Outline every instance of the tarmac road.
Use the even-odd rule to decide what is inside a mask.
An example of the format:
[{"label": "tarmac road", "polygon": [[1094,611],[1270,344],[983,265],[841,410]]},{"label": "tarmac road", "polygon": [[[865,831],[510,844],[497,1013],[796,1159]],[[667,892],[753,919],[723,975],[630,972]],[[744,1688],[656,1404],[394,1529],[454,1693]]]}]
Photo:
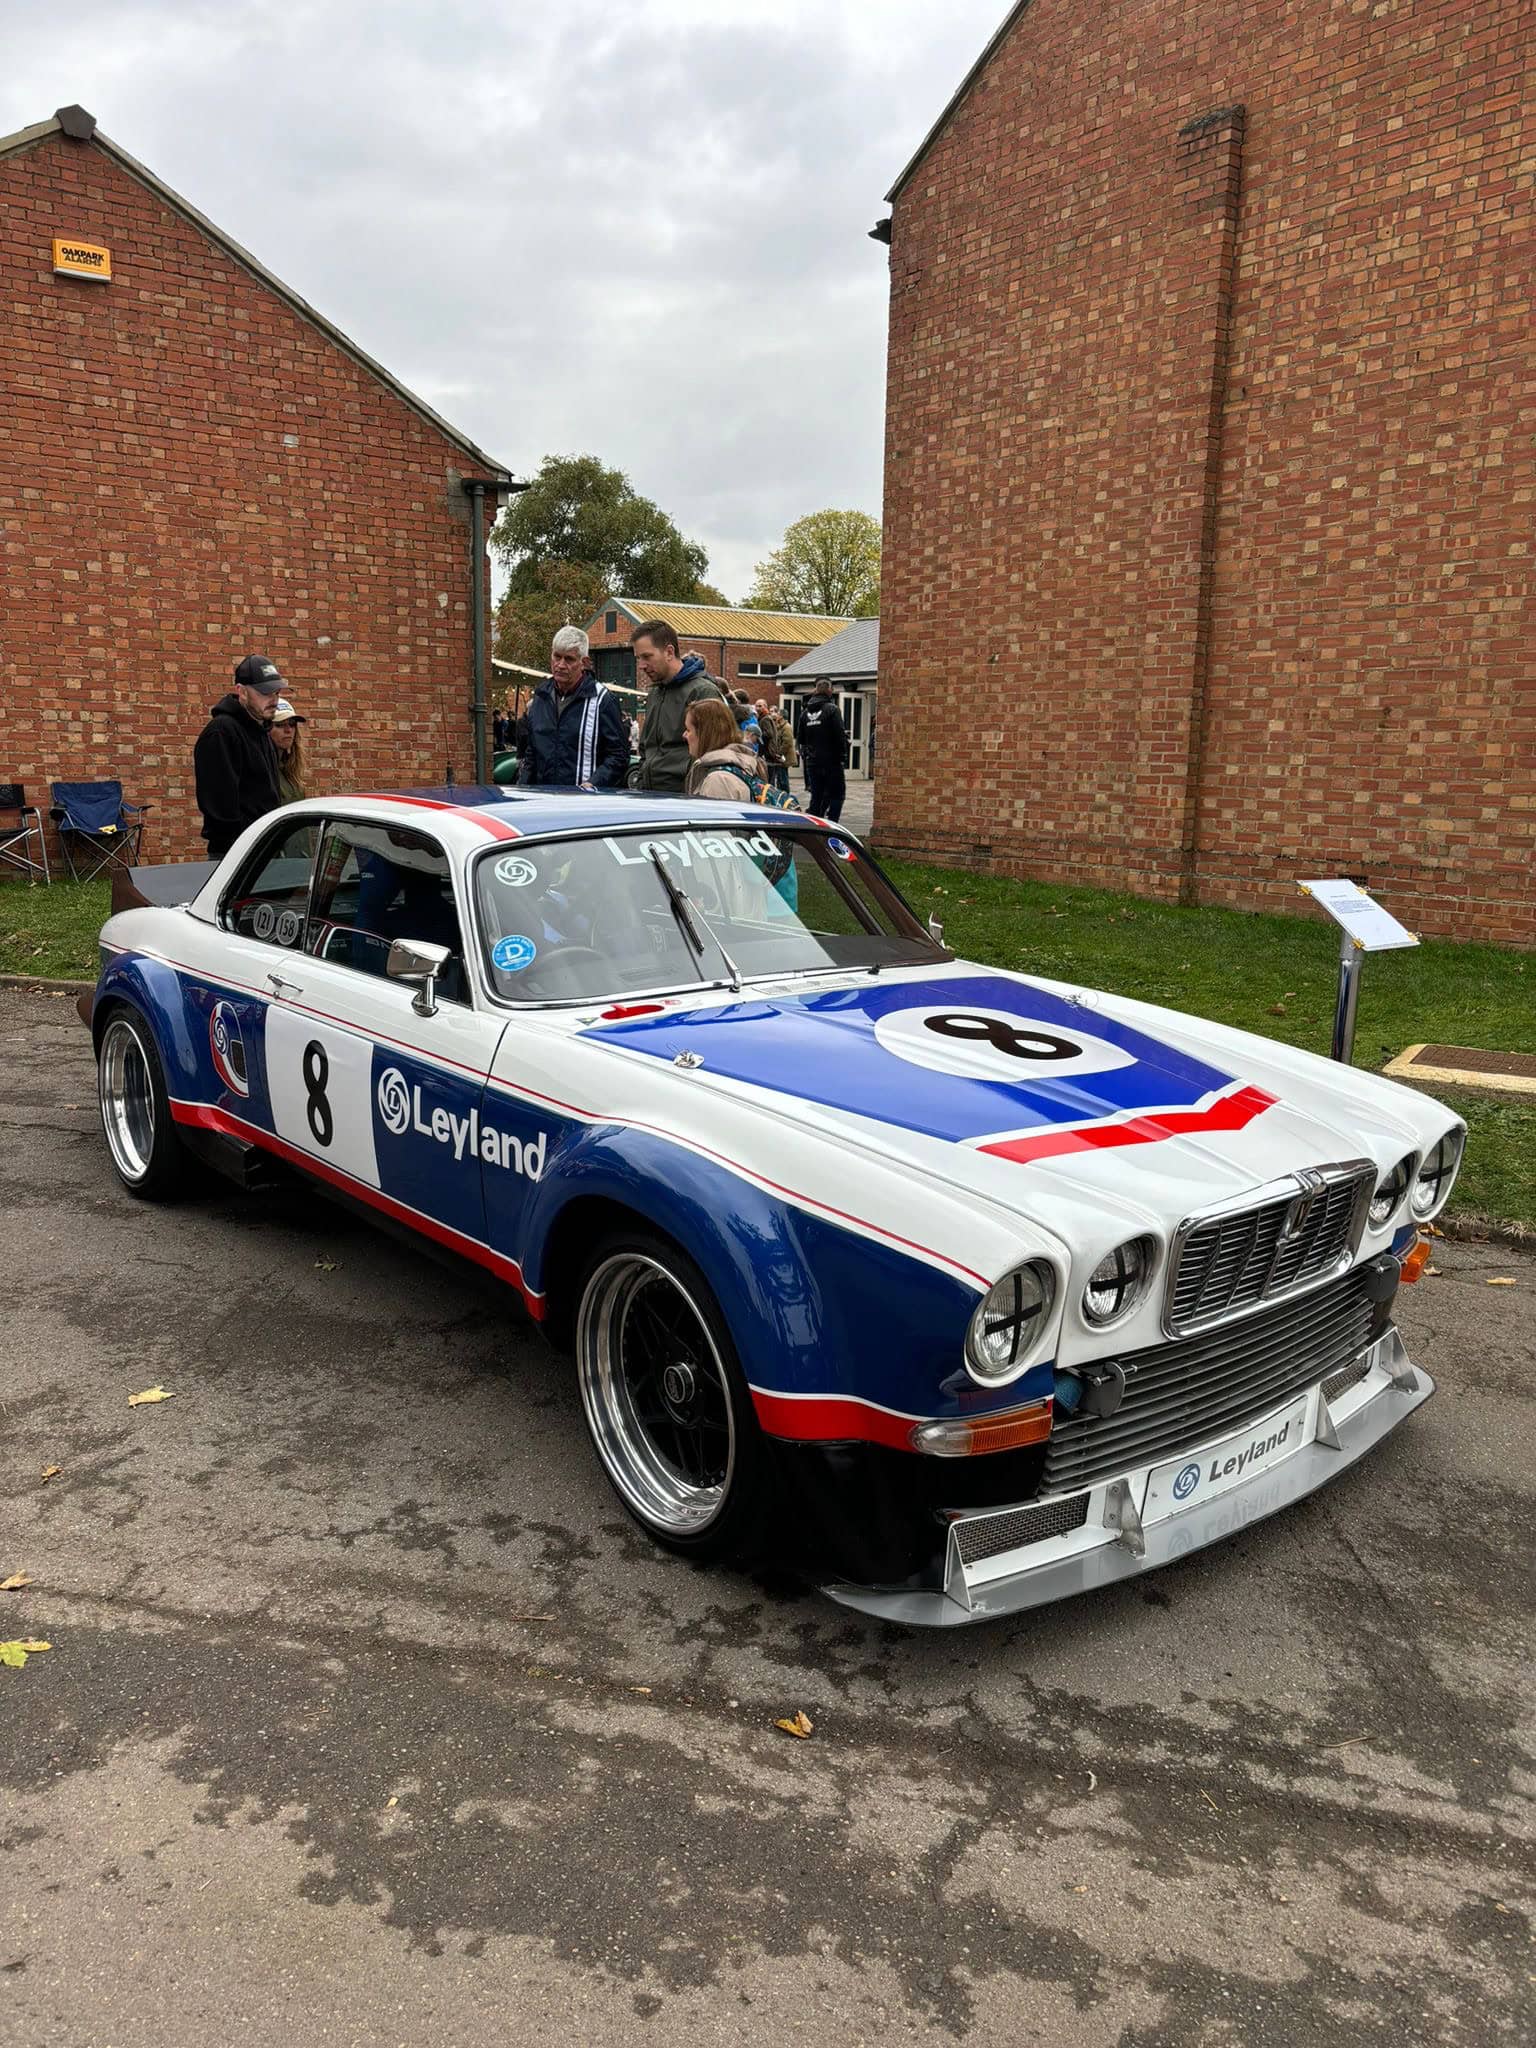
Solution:
[{"label": "tarmac road", "polygon": [[[1237,1541],[1130,1587],[989,1629],[911,1635],[852,1615],[801,1589],[671,1563],[630,1528],[595,1472],[570,1374],[488,1281],[440,1268],[304,1192],[151,1210],[117,1189],[95,1121],[89,1048],[67,998],[0,996],[0,1297],[0,1570],[34,1582],[0,1597],[0,1635],[53,1641],[22,1670],[0,1668],[0,2041],[30,2044],[419,2043],[953,2039],[978,2043],[1273,2044],[1530,2042],[1534,2033],[1531,1641],[1536,1260],[1446,1242],[1402,1318],[1441,1395],[1341,1483]],[[817,1723],[806,1743],[771,1726],[798,1707]],[[130,1410],[127,1395],[159,1382],[176,1398]]]}]

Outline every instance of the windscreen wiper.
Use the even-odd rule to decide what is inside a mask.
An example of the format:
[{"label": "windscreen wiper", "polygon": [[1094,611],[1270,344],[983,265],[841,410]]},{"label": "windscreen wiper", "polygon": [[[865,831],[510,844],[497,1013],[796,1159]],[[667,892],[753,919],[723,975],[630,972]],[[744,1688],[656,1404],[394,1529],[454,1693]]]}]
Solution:
[{"label": "windscreen wiper", "polygon": [[[702,962],[704,943],[694,919],[695,906],[667,870],[663,856],[653,844],[649,850],[651,859],[667,893],[675,917]],[[701,911],[699,915],[704,922],[726,968],[733,993],[740,993],[742,984],[739,970],[719,937]]]}]

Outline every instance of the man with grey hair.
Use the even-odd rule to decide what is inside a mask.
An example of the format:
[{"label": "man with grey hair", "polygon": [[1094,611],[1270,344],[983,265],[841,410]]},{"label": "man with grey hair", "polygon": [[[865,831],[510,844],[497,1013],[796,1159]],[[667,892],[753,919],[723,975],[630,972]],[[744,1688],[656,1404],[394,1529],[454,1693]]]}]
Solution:
[{"label": "man with grey hair", "polygon": [[551,676],[534,691],[527,713],[527,743],[522,755],[518,778],[520,785],[598,789],[622,787],[626,782],[630,760],[629,722],[618,698],[599,683],[590,668],[588,634],[573,626],[564,626],[552,637]]}]

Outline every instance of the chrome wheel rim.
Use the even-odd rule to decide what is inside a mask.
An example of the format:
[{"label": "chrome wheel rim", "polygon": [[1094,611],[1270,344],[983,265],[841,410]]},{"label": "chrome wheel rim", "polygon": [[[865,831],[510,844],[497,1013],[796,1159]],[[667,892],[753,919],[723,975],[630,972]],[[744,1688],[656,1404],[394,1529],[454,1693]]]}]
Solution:
[{"label": "chrome wheel rim", "polygon": [[104,1130],[115,1166],[125,1181],[140,1182],[149,1170],[155,1139],[155,1100],[148,1058],[138,1031],[121,1016],[110,1021],[103,1038],[99,1066],[99,1098]]},{"label": "chrome wheel rim", "polygon": [[578,1317],[577,1350],[582,1395],[589,1426],[605,1469],[626,1502],[646,1523],[672,1536],[700,1534],[718,1518],[728,1497],[735,1461],[734,1420],[724,1362],[697,1304],[666,1266],[640,1252],[624,1252],[605,1259],[589,1280]]}]

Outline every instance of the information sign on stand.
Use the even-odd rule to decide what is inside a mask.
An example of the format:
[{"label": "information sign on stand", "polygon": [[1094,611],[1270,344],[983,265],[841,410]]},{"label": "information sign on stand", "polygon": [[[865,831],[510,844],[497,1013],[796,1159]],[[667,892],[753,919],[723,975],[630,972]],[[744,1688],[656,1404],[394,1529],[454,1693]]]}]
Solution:
[{"label": "information sign on stand", "polygon": [[1298,886],[1322,907],[1341,929],[1339,976],[1331,1057],[1345,1064],[1351,1064],[1362,956],[1367,952],[1415,947],[1421,942],[1360,886],[1346,878],[1303,880]]}]

